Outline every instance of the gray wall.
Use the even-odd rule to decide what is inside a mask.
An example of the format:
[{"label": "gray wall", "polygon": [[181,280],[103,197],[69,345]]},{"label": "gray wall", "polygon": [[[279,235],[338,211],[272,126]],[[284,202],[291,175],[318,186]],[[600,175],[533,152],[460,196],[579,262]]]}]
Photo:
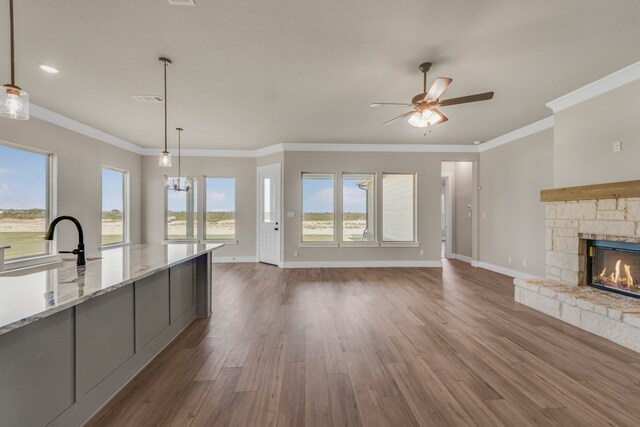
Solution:
[{"label": "gray wall", "polygon": [[[284,191],[283,195],[284,207],[283,217],[284,223],[284,233],[283,238],[285,262],[395,260],[410,261],[440,261],[441,245],[440,218],[441,160],[462,160],[473,161],[477,159],[477,154],[423,153],[343,153],[307,152],[285,152],[284,157]],[[377,173],[380,181],[382,172],[412,172],[417,174],[417,229],[419,248],[351,248],[347,247],[320,248],[300,247],[301,235],[301,172],[323,172],[339,174],[343,172],[364,173]],[[377,226],[378,236],[381,236],[381,221],[378,217]],[[378,197],[378,212],[382,211],[382,199]],[[287,218],[286,212],[295,212],[295,218]],[[420,249],[424,250],[424,255],[420,255]],[[298,256],[293,255],[298,250]]]},{"label": "gray wall", "polygon": [[[553,130],[547,130],[481,153],[479,179],[481,187],[479,194],[479,260],[488,263],[542,277],[545,277],[545,207],[539,200],[539,190],[553,187],[554,150]],[[512,257],[512,262],[508,263],[508,257]],[[525,259],[527,266],[522,265]]]},{"label": "gray wall", "polygon": [[[32,117],[27,121],[0,119],[0,139],[12,143],[44,150],[55,154],[57,163],[57,215],[70,215],[75,217],[82,223],[85,239],[86,250],[90,253],[97,251],[100,245],[101,227],[101,166],[109,166],[129,171],[130,184],[130,242],[141,243],[141,156]],[[66,221],[60,224],[56,233],[59,250],[75,249],[78,241],[76,228]]]},{"label": "gray wall", "polygon": [[[640,80],[606,93],[555,114],[555,165],[554,169],[555,187],[561,187],[633,180],[640,180],[640,169],[637,164],[640,157]],[[622,141],[623,151],[612,153],[612,144],[616,141]]]},{"label": "gray wall", "polygon": [[[182,157],[182,175],[198,177],[199,181],[199,206],[203,203],[204,195],[203,176],[214,177],[236,177],[236,237],[238,241],[237,245],[228,245],[216,251],[215,257],[255,257],[256,253],[256,158],[190,157]],[[142,163],[144,220],[143,231],[143,239],[145,243],[159,243],[165,238],[164,189],[164,175],[177,175],[177,156],[173,158],[173,167],[169,169],[159,167],[155,156],[144,156]]]}]

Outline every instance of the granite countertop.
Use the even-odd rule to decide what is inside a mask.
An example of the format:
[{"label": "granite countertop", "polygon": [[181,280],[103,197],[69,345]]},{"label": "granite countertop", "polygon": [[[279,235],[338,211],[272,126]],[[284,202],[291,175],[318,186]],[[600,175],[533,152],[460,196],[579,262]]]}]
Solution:
[{"label": "granite countertop", "polygon": [[107,293],[177,264],[222,247],[224,244],[206,244],[172,243],[168,244],[134,245],[105,249],[93,257],[89,255],[86,267],[77,268],[74,259],[68,258],[57,268],[20,275],[19,270],[0,273],[0,335],[81,303],[95,296]]}]

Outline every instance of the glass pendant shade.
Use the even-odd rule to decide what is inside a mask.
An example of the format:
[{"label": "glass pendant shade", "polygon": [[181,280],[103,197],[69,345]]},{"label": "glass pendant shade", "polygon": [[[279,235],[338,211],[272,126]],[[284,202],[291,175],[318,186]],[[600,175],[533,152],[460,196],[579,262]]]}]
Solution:
[{"label": "glass pendant shade", "polygon": [[193,184],[193,179],[188,177],[167,177],[165,183],[166,187],[178,192],[182,191],[187,192],[192,188]]},{"label": "glass pendant shade", "polygon": [[29,100],[28,93],[16,86],[10,85],[4,85],[0,93],[0,116],[12,119],[23,120],[29,119]]},{"label": "glass pendant shade", "polygon": [[159,166],[166,167],[171,167],[171,155],[168,151],[164,151],[160,154],[159,159]]},{"label": "glass pendant shade", "polygon": [[411,115],[408,120],[408,123],[413,126],[422,128],[426,128],[432,125],[439,123],[442,119],[440,115],[428,109],[421,112],[418,111]]}]

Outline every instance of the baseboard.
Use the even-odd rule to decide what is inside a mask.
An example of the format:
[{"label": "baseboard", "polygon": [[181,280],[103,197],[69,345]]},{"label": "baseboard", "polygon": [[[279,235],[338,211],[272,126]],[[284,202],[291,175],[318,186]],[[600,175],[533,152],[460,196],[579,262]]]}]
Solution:
[{"label": "baseboard", "polygon": [[474,266],[485,269],[502,274],[512,277],[517,278],[515,277],[526,279],[540,279],[540,277],[527,273],[507,268],[489,263],[481,261],[477,261],[477,265]]},{"label": "baseboard", "polygon": [[214,255],[212,258],[212,263],[253,263],[257,262],[256,256],[252,256],[220,257]]},{"label": "baseboard", "polygon": [[321,261],[283,262],[283,268],[362,268],[391,267],[442,267],[442,260],[403,260],[395,261],[382,260],[378,261]]},{"label": "baseboard", "polygon": [[473,262],[472,258],[468,256],[453,253],[452,256],[455,259],[472,264]]}]

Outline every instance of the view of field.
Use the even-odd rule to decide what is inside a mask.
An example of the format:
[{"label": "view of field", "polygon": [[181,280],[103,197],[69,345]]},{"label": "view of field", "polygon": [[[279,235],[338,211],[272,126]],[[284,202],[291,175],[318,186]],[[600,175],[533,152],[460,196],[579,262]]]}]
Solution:
[{"label": "view of field", "polygon": [[[329,241],[333,241],[334,228],[333,213],[327,212],[321,213],[305,213],[303,216],[303,230],[302,241],[306,242]],[[343,241],[362,241],[364,232],[366,227],[366,217],[364,213],[345,213],[343,225]]]},{"label": "view of field", "polygon": [[45,211],[40,209],[28,209],[24,210],[8,209],[0,209],[0,245],[7,245],[12,247],[5,251],[5,259],[11,259],[42,254],[45,253],[46,244],[44,239],[45,227]]},{"label": "view of field", "polygon": [[[231,240],[235,239],[235,212],[207,212],[206,217],[206,239],[217,240]],[[168,239],[184,239],[186,235],[186,212],[182,211],[168,211]],[[197,230],[197,220],[196,225]]]},{"label": "view of field", "polygon": [[113,210],[106,212],[102,212],[101,237],[101,244],[104,245],[119,243],[124,242],[124,225],[123,212],[114,208]]}]

